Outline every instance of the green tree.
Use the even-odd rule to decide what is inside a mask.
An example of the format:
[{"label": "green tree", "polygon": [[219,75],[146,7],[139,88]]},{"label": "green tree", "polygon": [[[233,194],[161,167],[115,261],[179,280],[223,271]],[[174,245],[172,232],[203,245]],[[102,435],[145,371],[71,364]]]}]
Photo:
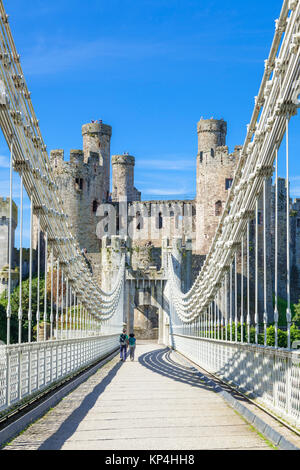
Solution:
[{"label": "green tree", "polygon": [[300,325],[300,299],[298,303],[294,305],[294,309],[295,313],[293,317],[293,322],[294,322],[299,325]]},{"label": "green tree", "polygon": [[[11,294],[11,343],[18,343],[18,322],[19,300],[20,286],[17,286]],[[22,310],[23,314],[22,319],[22,340],[25,341],[28,337],[28,320],[29,298],[30,293],[29,284],[29,279],[22,282]],[[7,323],[6,316],[7,305],[8,301],[6,297],[6,292],[4,292],[0,299],[0,339],[6,342],[6,327]],[[32,279],[32,335],[34,332],[33,328],[36,323],[37,301],[37,293],[38,279],[36,277]],[[39,305],[41,316],[41,320],[43,320],[44,306],[44,298],[45,282],[44,278],[40,278],[40,298]],[[47,318],[49,318],[50,310],[50,294],[47,288]]]}]

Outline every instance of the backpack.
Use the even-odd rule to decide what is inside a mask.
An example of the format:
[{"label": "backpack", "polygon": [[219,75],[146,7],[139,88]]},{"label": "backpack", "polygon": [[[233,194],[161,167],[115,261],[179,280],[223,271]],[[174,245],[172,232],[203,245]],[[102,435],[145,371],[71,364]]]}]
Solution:
[{"label": "backpack", "polygon": [[121,334],[120,337],[120,345],[122,346],[126,345],[126,336],[125,334]]}]

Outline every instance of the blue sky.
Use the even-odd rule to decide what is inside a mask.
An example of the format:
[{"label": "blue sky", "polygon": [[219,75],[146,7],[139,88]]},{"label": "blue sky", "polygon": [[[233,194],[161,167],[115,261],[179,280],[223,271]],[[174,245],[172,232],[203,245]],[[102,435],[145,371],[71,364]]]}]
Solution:
[{"label": "blue sky", "polygon": [[[281,0],[250,1],[230,0],[88,0],[53,0],[49,2],[38,0],[8,2],[4,0],[16,45],[32,97],[33,103],[48,150],[64,147],[67,157],[70,149],[82,147],[81,125],[94,119],[101,119],[113,127],[111,154],[128,152],[136,157],[135,185],[142,193],[143,199],[181,199],[194,197],[197,144],[196,125],[200,118],[224,118],[228,123],[228,143],[230,151],[244,142],[247,124],[250,119],[264,69],[264,61],[268,56],[275,26],[282,4]],[[1,194],[7,195],[6,178],[8,152],[3,137],[0,142],[0,170]],[[294,157],[291,170],[293,174],[293,196],[300,196],[300,172]],[[296,135],[299,130],[299,117],[291,125],[292,148],[296,150]]]}]

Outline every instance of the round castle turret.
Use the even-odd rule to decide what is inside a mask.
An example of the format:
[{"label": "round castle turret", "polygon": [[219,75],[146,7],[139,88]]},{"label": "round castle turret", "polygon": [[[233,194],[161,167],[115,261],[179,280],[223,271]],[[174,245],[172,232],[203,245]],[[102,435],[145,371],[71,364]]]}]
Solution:
[{"label": "round castle turret", "polygon": [[120,200],[120,198],[127,198],[128,202],[136,200],[136,191],[134,187],[134,173],[135,159],[133,156],[126,154],[122,155],[116,155],[112,156],[112,170],[113,174],[112,183],[112,199],[114,203]]},{"label": "round castle turret", "polygon": [[99,122],[89,123],[82,126],[83,146],[84,158],[84,162],[88,162],[91,152],[99,154],[99,163],[103,168],[103,192],[102,199],[106,199],[109,193],[110,187],[110,144],[112,132],[112,127],[102,123],[100,120]]},{"label": "round castle turret", "polygon": [[197,124],[198,142],[198,155],[201,152],[209,152],[213,149],[215,151],[217,147],[224,146],[226,145],[227,123],[223,120],[210,119],[208,120],[201,119]]}]

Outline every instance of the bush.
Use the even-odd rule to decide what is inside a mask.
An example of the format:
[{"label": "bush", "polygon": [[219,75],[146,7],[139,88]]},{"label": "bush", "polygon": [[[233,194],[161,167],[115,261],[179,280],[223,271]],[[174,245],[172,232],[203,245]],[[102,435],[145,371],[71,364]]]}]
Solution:
[{"label": "bush", "polygon": [[[287,302],[284,298],[278,297],[278,311],[279,317],[278,324],[281,326],[285,326],[287,325],[286,318]],[[292,321],[300,324],[300,303],[298,304],[293,304],[292,302],[291,307]],[[273,309],[275,306],[275,296],[273,296]],[[299,312],[297,316],[297,311],[298,311]],[[298,310],[297,310],[297,306],[298,306]]]},{"label": "bush", "polygon": [[[275,329],[274,325],[270,325],[267,329],[267,346],[275,346]],[[278,328],[278,347],[287,348],[287,331],[284,331]],[[292,323],[291,328],[291,346],[293,341],[300,340],[300,331],[296,325]],[[255,327],[251,326],[250,329],[250,343],[255,344]],[[247,325],[244,324],[243,331],[243,342],[248,342]],[[237,341],[241,343],[241,325],[240,322],[237,326]],[[258,333],[258,344],[264,345],[264,333]],[[235,339],[235,325],[233,322],[232,327],[232,336],[233,342]],[[227,338],[230,339],[230,324],[227,327]]]},{"label": "bush", "polygon": [[294,311],[295,313],[293,317],[293,322],[298,323],[296,324],[300,325],[300,301],[299,299],[299,303],[294,305]]},{"label": "bush", "polygon": [[[19,299],[20,286],[17,286],[11,294],[11,343],[18,343],[18,321]],[[28,319],[29,297],[29,279],[22,282],[22,309],[23,313],[22,324],[22,340],[26,341],[28,337]],[[8,301],[6,297],[6,292],[4,292],[0,298],[0,339],[5,342],[7,334],[6,332],[7,324],[6,313]],[[38,280],[37,277],[32,279],[32,334],[34,333],[33,326],[36,322],[37,302],[37,288]],[[44,305],[44,293],[45,283],[44,278],[40,278],[40,300],[39,304],[41,316],[41,320],[43,319]],[[47,291],[47,317],[50,313],[50,297]]]}]

